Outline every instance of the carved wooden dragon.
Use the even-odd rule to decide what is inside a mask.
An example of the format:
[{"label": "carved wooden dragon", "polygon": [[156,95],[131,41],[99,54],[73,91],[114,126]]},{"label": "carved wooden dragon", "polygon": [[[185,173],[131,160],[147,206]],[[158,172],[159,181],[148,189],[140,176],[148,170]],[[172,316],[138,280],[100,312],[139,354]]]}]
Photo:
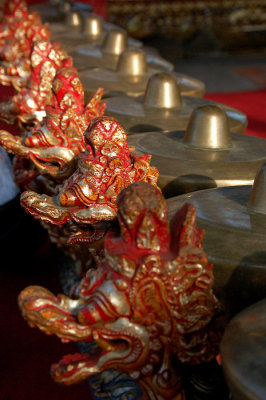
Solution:
[{"label": "carved wooden dragon", "polygon": [[43,24],[38,14],[34,12],[28,12],[26,4],[23,0],[12,0],[6,2],[4,9],[3,21],[0,27],[0,83],[3,85],[13,85],[15,89],[19,91],[26,84],[31,72],[30,63],[30,55],[33,44],[39,40],[50,40],[50,32],[47,24]]},{"label": "carved wooden dragon", "polygon": [[106,261],[96,269],[89,270],[76,290],[77,298],[72,299],[63,295],[56,296],[43,287],[31,286],[22,291],[19,296],[19,306],[25,319],[33,326],[37,326],[47,334],[56,334],[63,342],[72,341],[95,341],[97,345],[89,354],[77,354],[65,356],[59,363],[52,366],[51,371],[54,380],[67,385],[71,384],[108,369],[115,369],[128,374],[139,382],[144,394],[143,399],[174,400],[184,399],[179,363],[198,363],[210,360],[217,352],[217,336],[209,327],[218,302],[212,293],[213,277],[212,269],[202,248],[203,232],[196,227],[194,206],[187,204],[175,215],[169,227],[166,203],[160,191],[150,184],[140,182],[131,185],[121,192],[117,200],[119,230],[108,234],[105,241]]},{"label": "carved wooden dragon", "polygon": [[85,266],[89,260],[89,254],[93,254],[96,263],[103,258],[102,249],[103,238],[115,219],[117,211],[116,198],[121,191],[133,182],[144,181],[156,185],[158,174],[156,167],[150,167],[151,155],[137,156],[135,152],[129,149],[126,140],[127,136],[125,131],[115,119],[110,117],[98,117],[92,121],[84,135],[86,151],[77,154],[77,169],[58,189],[57,195],[53,196],[41,195],[31,191],[24,192],[21,196],[21,204],[30,214],[44,222],[49,230],[51,239],[56,242],[58,246],[64,248],[67,254],[72,253],[73,259],[81,259]]},{"label": "carved wooden dragon", "polygon": [[[52,83],[52,88],[49,103],[44,109],[46,116],[40,123],[32,128],[21,137],[13,135],[5,131],[0,131],[0,143],[8,152],[13,153],[16,157],[14,168],[15,180],[21,189],[25,191],[25,187],[29,187],[43,193],[48,193],[55,189],[56,184],[69,177],[76,167],[75,156],[80,152],[85,151],[85,146],[83,134],[94,117],[102,116],[105,108],[105,103],[100,101],[104,90],[99,88],[86,105],[84,103],[84,89],[78,77],[76,68],[72,67],[69,68],[63,67],[58,69]],[[46,186],[43,178],[40,174],[45,175]],[[50,188],[52,184],[55,188]]]},{"label": "carved wooden dragon", "polygon": [[18,123],[22,130],[31,127],[35,124],[40,122],[45,117],[45,107],[47,99],[50,95],[53,80],[59,68],[72,66],[72,58],[68,56],[66,52],[62,49],[59,43],[45,40],[40,40],[33,45],[30,57],[31,70],[31,74],[27,81],[26,87],[16,94],[12,99],[5,101],[0,104],[0,119],[1,119],[10,124]]}]

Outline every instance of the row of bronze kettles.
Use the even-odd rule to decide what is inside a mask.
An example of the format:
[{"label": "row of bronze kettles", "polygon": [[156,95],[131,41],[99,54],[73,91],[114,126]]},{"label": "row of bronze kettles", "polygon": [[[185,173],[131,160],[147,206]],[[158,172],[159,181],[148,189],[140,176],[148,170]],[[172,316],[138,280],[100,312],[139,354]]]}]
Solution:
[{"label": "row of bronze kettles", "polygon": [[[229,323],[222,341],[221,350],[223,373],[216,362],[194,367],[187,375],[187,400],[261,400],[265,399],[265,350],[265,304],[266,268],[266,146],[265,139],[246,135],[247,118],[241,111],[203,98],[205,91],[205,83],[176,71],[173,64],[161,57],[157,49],[146,46],[140,41],[127,36],[126,31],[93,13],[92,8],[81,3],[61,2],[45,6],[41,5],[33,7],[49,25],[53,40],[58,41],[73,59],[73,64],[77,69],[87,99],[101,86],[104,90],[103,96],[106,103],[105,115],[117,119],[128,135],[128,144],[135,147],[138,155],[152,154],[151,164],[159,170],[158,185],[167,201],[170,220],[186,202],[193,204],[196,210],[198,226],[205,231],[203,246],[214,269],[214,292],[220,301],[222,318]],[[258,366],[252,366],[258,360]]]}]

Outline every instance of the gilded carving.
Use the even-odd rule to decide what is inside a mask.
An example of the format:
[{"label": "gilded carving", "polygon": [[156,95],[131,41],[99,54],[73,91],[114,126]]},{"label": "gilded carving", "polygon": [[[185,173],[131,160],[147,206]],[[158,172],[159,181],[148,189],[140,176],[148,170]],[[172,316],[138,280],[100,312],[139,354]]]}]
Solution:
[{"label": "gilded carving", "polygon": [[[25,1],[12,1],[6,3],[3,22],[0,26],[0,83],[7,86],[12,85],[19,91],[23,86],[24,88],[31,73],[30,64],[30,55],[33,44],[40,40],[50,40],[50,32],[47,24],[42,24],[40,17],[34,12],[28,12]],[[15,5],[10,7],[9,4]],[[20,11],[18,15],[18,10]]]},{"label": "gilded carving", "polygon": [[[41,195],[31,191],[24,192],[21,196],[21,204],[28,212],[45,223],[50,233],[51,239],[68,254],[82,262],[84,271],[91,265],[91,257],[92,255],[96,264],[102,259],[103,255],[102,249],[103,241],[107,231],[112,228],[117,212],[116,199],[120,192],[133,182],[142,181],[156,185],[158,177],[158,172],[156,168],[150,166],[150,155],[137,156],[135,152],[130,150],[127,144],[125,132],[116,120],[110,117],[98,117],[93,120],[84,134],[85,151],[78,154],[76,158],[77,167],[74,173],[58,187],[56,196]],[[65,229],[63,234],[61,227]]]},{"label": "gilded carving", "polygon": [[138,381],[144,394],[144,399],[156,400],[185,399],[180,369],[182,364],[195,364],[208,361],[216,355],[219,336],[212,328],[217,302],[212,292],[213,278],[212,268],[202,247],[203,232],[196,227],[196,214],[194,206],[187,204],[180,209],[169,224],[167,217],[167,205],[160,191],[152,185],[140,181],[129,186],[121,192],[117,199],[117,210],[118,226],[114,231],[108,233],[105,240],[105,261],[95,269],[89,269],[75,290],[76,299],[62,295],[55,296],[45,288],[31,285],[19,294],[19,305],[23,315],[31,326],[36,326],[46,333],[55,334],[64,342],[72,341],[94,343],[91,352],[65,356],[59,363],[52,365],[51,372],[53,379],[57,382],[69,385],[104,371],[112,369],[128,375]]},{"label": "gilded carving", "polygon": [[[29,160],[31,164],[31,168],[29,168],[29,163],[15,163],[15,174],[16,182],[22,190],[25,190],[25,182],[27,182],[26,188],[32,186],[36,188],[36,179],[40,180],[39,174],[45,175],[48,183],[48,189],[45,193],[51,193],[51,178],[54,179],[54,190],[57,183],[66,178],[72,173],[75,168],[75,162],[74,157],[80,152],[85,150],[85,146],[83,134],[90,122],[94,117],[104,114],[105,103],[101,102],[101,98],[103,91],[101,88],[91,98],[87,105],[84,104],[84,93],[82,85],[77,82],[79,80],[76,69],[72,67],[70,68],[63,67],[58,69],[52,83],[52,88],[49,103],[44,109],[46,116],[42,121],[20,137],[11,134],[5,131],[0,131],[0,143],[7,151],[12,153],[19,158],[25,158]],[[72,96],[74,102],[66,103],[62,100],[69,94]],[[34,176],[35,182],[25,179],[29,170],[28,179],[32,174],[33,169],[35,171]],[[43,188],[44,178],[39,192],[43,193]],[[19,172],[18,169],[26,167],[27,169]],[[49,41],[46,46],[50,47]],[[75,85],[71,84],[74,80]]]},{"label": "gilded carving", "polygon": [[31,73],[27,81],[26,87],[16,94],[12,99],[5,101],[0,104],[0,119],[1,119],[10,124],[18,123],[21,129],[31,126],[42,120],[45,115],[45,106],[47,99],[50,95],[51,89],[51,83],[56,73],[59,68],[58,64],[50,60],[49,55],[51,51],[56,51],[61,61],[60,66],[70,67],[72,64],[72,60],[62,48],[59,43],[42,40],[34,43],[30,57]]}]

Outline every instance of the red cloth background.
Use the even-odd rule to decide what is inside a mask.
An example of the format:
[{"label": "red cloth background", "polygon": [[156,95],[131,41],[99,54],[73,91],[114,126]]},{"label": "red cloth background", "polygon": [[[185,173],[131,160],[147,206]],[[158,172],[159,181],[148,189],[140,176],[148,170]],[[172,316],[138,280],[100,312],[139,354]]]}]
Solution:
[{"label": "red cloth background", "polygon": [[106,4],[105,0],[78,0],[86,4],[88,4],[92,6],[93,8],[94,13],[95,13],[103,17],[103,18],[107,18],[107,13]]},{"label": "red cloth background", "polygon": [[[19,253],[19,249],[15,241],[8,246],[9,257],[6,250],[3,254],[0,241],[1,254],[0,289],[0,313],[1,317],[0,328],[0,400],[91,400],[88,382],[84,381],[80,384],[67,387],[55,384],[49,373],[51,364],[58,362],[65,355],[77,352],[76,343],[63,344],[55,335],[50,336],[46,335],[37,328],[31,328],[23,318],[17,304],[17,296],[27,285],[35,285],[44,286],[56,294],[62,292],[57,277],[56,266],[53,260],[53,251],[49,242],[45,240],[41,246],[33,246],[31,235],[38,235],[40,231],[36,227],[31,230],[28,241],[24,241],[24,252]],[[26,220],[22,235],[28,235]],[[13,255],[17,252],[17,258]],[[5,260],[2,254],[6,255]]]},{"label": "red cloth background", "polygon": [[207,93],[204,97],[208,99],[216,101],[227,105],[237,109],[245,113],[248,119],[248,125],[245,133],[251,135],[266,138],[266,89],[261,90],[226,93]]}]

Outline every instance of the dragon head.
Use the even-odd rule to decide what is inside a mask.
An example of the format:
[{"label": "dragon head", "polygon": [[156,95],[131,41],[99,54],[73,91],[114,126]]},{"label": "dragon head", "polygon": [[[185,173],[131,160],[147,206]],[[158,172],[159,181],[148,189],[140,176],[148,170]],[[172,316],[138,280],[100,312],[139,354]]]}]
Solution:
[{"label": "dragon head", "polygon": [[[63,67],[58,69],[52,83],[51,95],[45,108],[46,117],[38,124],[21,137],[16,137],[5,131],[0,131],[0,143],[8,151],[20,158],[25,158],[31,161],[33,167],[30,170],[27,162],[27,171],[15,170],[16,183],[22,188],[25,181],[28,187],[30,181],[25,179],[28,171],[32,174],[32,170],[35,170],[34,178],[40,174],[52,177],[57,182],[68,177],[73,171],[75,167],[75,156],[80,152],[85,151],[85,146],[83,133],[93,118],[103,114],[105,107],[105,103],[101,101],[103,89],[98,89],[85,107],[84,102],[84,91],[75,68]],[[24,170],[23,163],[16,163],[16,167]]]},{"label": "dragon head", "polygon": [[[102,258],[103,239],[107,231],[112,226],[116,216],[117,208],[116,200],[119,193],[130,184],[137,181],[146,181],[156,185],[158,174],[157,168],[150,167],[150,155],[139,157],[129,150],[126,140],[126,133],[117,121],[110,117],[99,117],[93,119],[84,135],[85,139],[84,144],[86,150],[78,154],[76,158],[77,164],[77,169],[62,185],[58,186],[58,192],[56,196],[40,195],[32,191],[24,192],[21,196],[21,205],[32,215],[50,226],[50,232],[55,230],[52,226],[61,226],[64,231],[64,236],[61,231],[52,236],[60,247],[68,248],[71,243],[71,250],[77,249],[78,257],[88,247],[89,254],[93,255],[94,259],[98,257]],[[91,253],[97,250],[97,254]],[[88,243],[86,248],[84,242]]]},{"label": "dragon head", "polygon": [[59,181],[68,177],[74,172],[75,164],[75,156],[85,150],[84,138],[83,134],[92,119],[96,116],[102,115],[105,108],[105,103],[100,103],[103,92],[103,89],[98,89],[85,107],[84,102],[84,89],[78,77],[76,68],[70,68],[62,67],[57,72],[52,84],[52,89],[51,96],[45,109],[46,115],[40,124],[34,127],[21,139],[21,144],[31,160],[39,171],[43,174],[49,175]]},{"label": "dragon head", "polygon": [[119,230],[108,234],[105,241],[106,261],[95,270],[88,270],[78,287],[76,301],[62,295],[56,297],[44,288],[31,286],[22,291],[19,297],[19,305],[26,320],[33,326],[37,326],[46,333],[55,334],[64,341],[94,341],[96,344],[90,353],[65,356],[59,363],[52,366],[52,376],[58,383],[71,384],[105,370],[114,369],[128,374],[140,383],[148,399],[183,399],[181,374],[174,360],[185,363],[197,363],[204,362],[214,357],[217,351],[218,340],[209,327],[217,306],[217,301],[212,292],[213,278],[212,268],[202,248],[203,232],[196,227],[196,214],[194,206],[187,204],[177,212],[169,225],[167,218],[167,208],[165,200],[157,188],[147,183],[139,182],[131,185],[122,191],[117,200]]},{"label": "dragon head", "polygon": [[69,237],[69,242],[84,241],[87,235],[88,226],[114,220],[117,210],[116,198],[123,188],[136,181],[143,181],[150,182],[156,185],[158,174],[157,170],[149,165],[151,156],[148,155],[137,157],[134,152],[130,152],[126,140],[126,134],[124,130],[116,120],[110,117],[98,117],[93,120],[84,134],[85,140],[84,146],[86,150],[77,156],[77,169],[58,189],[58,195],[52,198],[42,196],[32,192],[24,192],[21,197],[21,202],[27,211],[37,218],[49,223],[57,225],[62,225],[70,221],[76,225],[75,233]]}]

